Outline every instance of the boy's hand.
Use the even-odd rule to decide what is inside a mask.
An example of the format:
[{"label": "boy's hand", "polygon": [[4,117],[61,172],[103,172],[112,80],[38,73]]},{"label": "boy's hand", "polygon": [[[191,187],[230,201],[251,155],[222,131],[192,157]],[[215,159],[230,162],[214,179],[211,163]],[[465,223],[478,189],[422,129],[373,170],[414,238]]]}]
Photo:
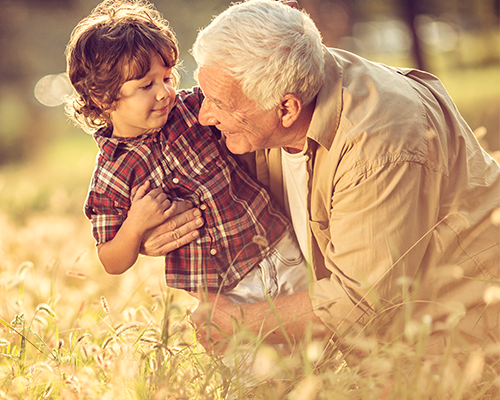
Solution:
[{"label": "boy's hand", "polygon": [[147,180],[137,191],[132,201],[132,204],[127,217],[129,223],[133,223],[133,226],[144,233],[148,230],[161,224],[170,216],[165,212],[171,207],[171,202],[161,188],[154,189],[148,192],[151,183]]}]

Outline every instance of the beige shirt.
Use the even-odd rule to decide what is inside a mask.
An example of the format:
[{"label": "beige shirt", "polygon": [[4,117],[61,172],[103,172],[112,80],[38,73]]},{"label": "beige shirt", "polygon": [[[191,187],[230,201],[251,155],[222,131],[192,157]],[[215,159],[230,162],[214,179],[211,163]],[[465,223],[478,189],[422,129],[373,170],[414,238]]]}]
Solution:
[{"label": "beige shirt", "polygon": [[[368,323],[380,337],[405,332],[409,342],[413,338],[407,327],[410,320],[418,325],[424,321],[437,336],[436,342],[441,342],[442,334],[457,328],[469,342],[488,337],[499,340],[499,305],[486,307],[483,297],[486,290],[499,280],[500,248],[500,230],[492,221],[492,212],[500,207],[500,167],[482,149],[438,79],[431,75],[417,70],[389,68],[337,49],[326,49],[326,80],[318,96],[304,151],[307,157],[308,185],[307,199],[309,234],[314,281],[309,288],[315,314],[340,337],[353,327],[367,329]],[[259,179],[268,186],[276,198],[283,201],[280,149],[271,149],[257,153],[256,173]]]}]

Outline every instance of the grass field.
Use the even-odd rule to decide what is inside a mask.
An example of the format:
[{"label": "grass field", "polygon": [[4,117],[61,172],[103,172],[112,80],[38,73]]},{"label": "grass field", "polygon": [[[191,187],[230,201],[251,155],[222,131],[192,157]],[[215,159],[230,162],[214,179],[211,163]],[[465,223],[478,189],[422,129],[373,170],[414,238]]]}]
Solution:
[{"label": "grass field", "polygon": [[[229,343],[227,356],[241,357],[249,353],[254,354],[256,376],[261,384],[249,386],[244,378],[248,373],[247,367],[235,370],[226,367],[218,357],[207,355],[196,342],[194,333],[186,319],[187,312],[195,303],[181,292],[167,289],[163,283],[162,259],[141,258],[136,266],[121,276],[106,275],[96,257],[89,224],[81,211],[96,149],[91,138],[81,134],[60,140],[35,159],[22,166],[3,168],[0,172],[0,305],[0,399],[204,399],[245,398],[246,394],[262,399],[489,399],[489,389],[500,384],[498,370],[485,364],[485,360],[500,353],[498,347],[471,354],[464,369],[448,354],[438,372],[417,353],[397,343],[389,347],[381,347],[368,337],[363,344],[371,354],[358,369],[350,369],[343,362],[334,344],[328,341],[306,341],[297,345],[290,354],[282,355],[273,347],[265,345],[242,329]],[[409,382],[401,371],[409,367],[418,370],[415,380]],[[423,330],[423,325],[410,328]]]},{"label": "grass field", "polygon": [[[4,166],[0,170],[0,399],[237,399],[241,398],[307,400],[312,399],[381,400],[385,399],[404,400],[436,399],[465,400],[494,399],[491,388],[500,388],[499,365],[485,362],[500,355],[500,348],[491,347],[469,353],[468,362],[462,367],[451,354],[444,355],[437,369],[417,352],[398,342],[384,348],[368,337],[361,343],[371,354],[358,368],[347,367],[333,342],[306,340],[284,354],[251,335],[242,327],[234,338],[229,338],[226,356],[240,358],[253,353],[253,373],[259,384],[248,385],[249,365],[236,369],[228,368],[218,356],[208,355],[198,343],[186,317],[195,302],[182,292],[166,288],[163,275],[163,260],[142,257],[132,269],[120,276],[107,275],[97,260],[89,223],[81,211],[93,165],[96,148],[91,138],[80,132],[69,132],[45,147],[36,157],[21,165]],[[465,78],[460,86],[457,78],[450,74],[444,78],[446,86],[460,94],[464,103],[474,101],[472,84]],[[407,329],[425,339],[426,322],[408,324]],[[487,68],[490,83],[498,78],[498,69]],[[415,378],[409,381],[403,371],[413,370]],[[488,97],[498,101],[498,89]]]}]

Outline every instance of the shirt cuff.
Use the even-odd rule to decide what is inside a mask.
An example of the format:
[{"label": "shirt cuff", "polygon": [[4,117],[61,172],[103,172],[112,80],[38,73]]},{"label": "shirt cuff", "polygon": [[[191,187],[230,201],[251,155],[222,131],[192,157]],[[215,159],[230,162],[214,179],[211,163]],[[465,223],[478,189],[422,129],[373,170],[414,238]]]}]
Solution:
[{"label": "shirt cuff", "polygon": [[351,330],[355,325],[365,322],[369,316],[351,300],[340,284],[330,279],[326,278],[311,283],[309,287],[309,294],[314,312],[318,318],[338,336],[342,336],[347,330]]}]

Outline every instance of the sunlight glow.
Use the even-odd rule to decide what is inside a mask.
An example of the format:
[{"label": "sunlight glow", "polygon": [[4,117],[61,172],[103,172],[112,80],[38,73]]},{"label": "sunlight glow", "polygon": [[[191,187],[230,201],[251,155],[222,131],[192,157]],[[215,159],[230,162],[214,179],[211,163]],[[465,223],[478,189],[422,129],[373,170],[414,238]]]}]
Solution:
[{"label": "sunlight glow", "polygon": [[53,74],[42,77],[35,86],[34,91],[35,98],[42,104],[49,107],[55,107],[61,105],[64,101],[64,97],[70,94],[72,90],[71,86],[65,74],[61,73],[62,74]]}]

